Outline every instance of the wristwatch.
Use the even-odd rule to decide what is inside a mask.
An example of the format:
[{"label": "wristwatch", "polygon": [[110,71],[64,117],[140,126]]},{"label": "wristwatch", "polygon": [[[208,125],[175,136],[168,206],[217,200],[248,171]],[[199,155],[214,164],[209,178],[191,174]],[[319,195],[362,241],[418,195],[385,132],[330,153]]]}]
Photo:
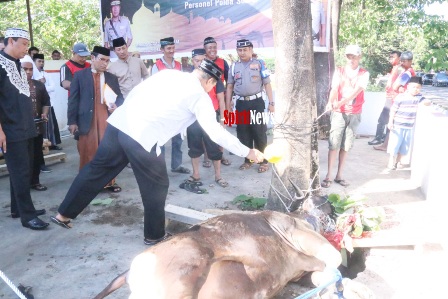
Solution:
[{"label": "wristwatch", "polygon": [[275,106],[275,102],[269,102],[269,105],[274,106]]}]

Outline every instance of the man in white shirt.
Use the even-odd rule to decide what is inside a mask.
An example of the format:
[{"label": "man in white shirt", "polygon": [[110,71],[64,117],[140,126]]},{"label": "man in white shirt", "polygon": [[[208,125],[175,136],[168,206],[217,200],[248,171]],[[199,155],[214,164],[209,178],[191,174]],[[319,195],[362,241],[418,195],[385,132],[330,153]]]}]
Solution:
[{"label": "man in white shirt", "polygon": [[[56,217],[51,217],[53,222],[65,228],[71,228],[70,219],[75,219],[103,188],[106,183],[121,172],[124,167],[130,162],[139,187],[144,208],[144,244],[153,245],[165,239],[165,204],[169,183],[164,155],[161,155],[161,147],[175,135],[185,131],[196,119],[212,140],[239,156],[248,158],[257,163],[263,161],[263,154],[255,149],[250,149],[239,142],[237,138],[226,131],[216,120],[213,105],[207,93],[214,87],[221,74],[219,67],[211,61],[205,60],[191,74],[172,70],[166,70],[147,79],[134,88],[129,94],[125,102],[108,119],[108,126],[93,161],[86,165],[75,179],[59,209]],[[154,107],[151,97],[162,100]],[[176,88],[172,88],[172,83],[176,81]]]},{"label": "man in white shirt", "polygon": [[327,175],[320,185],[324,188],[329,188],[332,183],[332,169],[338,157],[338,163],[337,172],[334,181],[346,188],[349,184],[342,175],[347,155],[354,143],[356,136],[356,131],[361,121],[362,107],[364,103],[364,91],[368,85],[369,77],[369,72],[360,66],[361,54],[361,48],[357,45],[350,45],[345,48],[346,60],[346,66],[337,68],[333,76],[329,98],[325,111],[331,111],[331,116],[330,118],[331,126],[329,138],[328,167]]}]

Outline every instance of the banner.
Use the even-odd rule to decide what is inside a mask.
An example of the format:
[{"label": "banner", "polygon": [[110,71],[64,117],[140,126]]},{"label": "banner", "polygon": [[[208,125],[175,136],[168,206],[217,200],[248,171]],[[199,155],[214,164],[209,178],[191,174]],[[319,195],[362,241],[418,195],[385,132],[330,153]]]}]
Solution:
[{"label": "banner", "polygon": [[[191,0],[187,1],[173,0],[161,0],[157,1],[145,0],[101,0],[104,41],[106,46],[112,46],[111,41],[118,37],[123,37],[130,46],[129,50],[133,52],[138,51],[143,58],[160,57],[160,39],[172,36],[176,43],[176,56],[189,56],[192,49],[203,47],[203,40],[208,36],[214,37],[218,44],[218,51],[235,53],[236,41],[240,39],[249,39],[257,50],[264,49],[273,51],[274,44],[273,39],[271,5],[270,0]],[[313,17],[316,30],[313,34],[313,38],[317,41],[315,48],[326,48],[327,40],[325,36],[325,32],[327,21],[326,13],[328,0],[310,0],[312,4]],[[318,4],[313,9],[313,1]],[[324,28],[323,37],[320,28]]]}]

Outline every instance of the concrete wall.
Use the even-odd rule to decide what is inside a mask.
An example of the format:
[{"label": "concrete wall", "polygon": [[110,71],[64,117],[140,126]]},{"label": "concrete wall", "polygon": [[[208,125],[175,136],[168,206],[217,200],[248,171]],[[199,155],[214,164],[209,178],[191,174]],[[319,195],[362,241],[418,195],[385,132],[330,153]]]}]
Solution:
[{"label": "concrete wall", "polygon": [[61,131],[67,130],[67,106],[68,92],[60,86],[60,68],[67,60],[47,60],[44,67],[46,74],[53,82],[55,86],[55,92],[50,95],[52,105],[54,109],[60,130]]},{"label": "concrete wall", "polygon": [[374,136],[376,134],[376,130],[379,116],[384,106],[385,102],[385,92],[365,92],[365,102],[362,109],[361,122],[358,128],[357,134],[362,135],[370,135]]},{"label": "concrete wall", "polygon": [[423,106],[419,108],[415,129],[412,157],[412,163],[411,178],[421,189],[427,200],[436,201],[442,201],[447,199],[446,189],[447,185],[445,185],[447,176],[446,171],[448,168],[448,139],[446,133],[448,130],[448,112],[437,110],[436,106]]}]

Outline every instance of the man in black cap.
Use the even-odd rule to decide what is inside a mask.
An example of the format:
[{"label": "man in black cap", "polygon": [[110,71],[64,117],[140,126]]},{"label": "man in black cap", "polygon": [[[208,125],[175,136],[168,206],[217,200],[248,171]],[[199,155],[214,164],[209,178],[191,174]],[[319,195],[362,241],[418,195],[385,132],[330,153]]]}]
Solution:
[{"label": "man in black cap", "polygon": [[[196,119],[212,140],[230,150],[237,155],[258,162],[263,161],[263,155],[259,151],[246,147],[216,122],[214,110],[207,92],[211,90],[221,75],[221,71],[213,62],[204,60],[199,68],[190,73],[167,70],[144,81],[133,89],[122,106],[115,110],[108,120],[109,124],[93,161],[85,166],[79,173],[58,210],[59,214],[51,218],[53,222],[65,228],[70,228],[70,219],[76,218],[101,190],[106,183],[120,172],[130,162],[140,190],[144,208],[144,242],[148,245],[153,245],[165,239],[165,202],[169,185],[168,177],[164,155],[161,155],[161,148],[172,136],[184,132]],[[177,88],[172,88],[175,81]],[[155,107],[153,101],[158,101]]]},{"label": "man in black cap", "polygon": [[174,38],[172,37],[168,37],[160,40],[161,50],[163,54],[162,58],[156,60],[156,62],[153,66],[151,75],[152,74],[153,75],[158,72],[165,69],[175,69],[181,71],[181,64],[177,61],[174,59],[175,49],[175,45]]},{"label": "man in black cap", "polygon": [[[227,62],[223,59],[217,56],[217,43],[213,37],[208,37],[204,39],[204,47],[206,54],[205,58],[212,61],[219,66],[223,72],[220,79],[224,85],[227,82],[229,66]],[[218,119],[222,119],[225,108],[225,106],[220,104],[223,102],[225,103],[225,90],[222,92],[217,92],[217,88],[220,87],[218,83],[209,93],[209,95],[212,100],[217,111],[217,115]],[[231,165],[231,162],[223,156],[221,160],[222,164],[227,166]],[[206,167],[207,163],[204,162],[203,166]]]},{"label": "man in black cap", "polygon": [[[80,159],[80,170],[86,164],[92,160],[98,148],[99,143],[103,137],[107,124],[106,120],[109,116],[117,107],[123,103],[123,97],[120,90],[117,77],[105,71],[110,61],[110,50],[103,47],[95,46],[91,55],[92,67],[76,72],[70,87],[70,96],[68,100],[67,116],[70,133],[78,138],[78,142],[77,146]],[[114,178],[106,185],[107,190],[114,192],[120,192],[121,188],[116,184]],[[116,99],[109,100],[108,93],[115,93]]]},{"label": "man in black cap", "polygon": [[[234,92],[236,101],[236,111],[249,111],[256,114],[264,113],[265,108],[265,103],[262,97],[262,90],[265,89],[269,102],[268,110],[272,113],[275,111],[272,90],[270,82],[269,72],[262,61],[252,58],[253,50],[253,44],[247,39],[237,40],[237,52],[240,59],[230,68],[228,78],[226,96],[226,102],[228,110],[232,110],[233,104],[231,100]],[[238,138],[242,143],[251,148],[254,147],[263,153],[267,143],[266,127],[267,120],[260,123],[237,124],[237,134]],[[268,170],[268,161],[265,160],[259,165],[258,172],[263,173]],[[245,170],[251,167],[252,163],[249,159],[245,159],[244,163],[238,169]]]},{"label": "man in black cap", "polygon": [[130,91],[143,80],[150,76],[149,75],[148,71],[142,60],[138,58],[132,56],[128,51],[128,47],[123,37],[112,40],[113,48],[119,59],[114,62],[109,66],[108,71],[118,77],[121,92],[125,99]]},{"label": "man in black cap", "polygon": [[11,217],[16,218],[20,217],[23,226],[34,230],[44,230],[49,224],[41,220],[37,216],[45,214],[45,210],[36,210],[32,201],[30,193],[31,167],[33,160],[33,149],[34,139],[37,135],[33,114],[33,105],[30,95],[31,95],[25,72],[22,68],[19,59],[26,55],[29,44],[29,35],[27,31],[19,28],[7,28],[5,36],[5,50],[0,52],[0,147],[5,157],[10,180],[11,202]]},{"label": "man in black cap", "polygon": [[[160,71],[167,69],[173,69],[181,71],[181,64],[174,59],[175,47],[174,37],[168,37],[160,40],[161,48],[163,55],[161,59],[157,59],[155,64],[153,65],[151,74],[153,75]],[[182,154],[181,147],[183,141],[180,134],[172,137],[171,150],[171,171],[179,173],[188,174],[190,173],[190,170],[182,166]]]},{"label": "man in black cap", "polygon": [[[196,121],[188,127],[187,134],[188,146],[189,150],[188,154],[191,158],[193,173],[184,183],[180,185],[181,188],[194,193],[202,194],[206,191],[200,187],[202,184],[199,171],[200,156],[204,154],[208,156],[206,161],[204,156],[204,162],[203,166],[207,167],[205,163],[207,162],[211,164],[209,160],[212,160],[215,173],[215,182],[222,187],[226,187],[230,184],[221,176],[221,161],[223,154],[218,144],[212,141],[208,135],[200,125],[198,121]],[[192,60],[194,69],[199,68],[201,63],[205,58],[205,49],[196,49],[192,51]],[[218,80],[216,86],[214,87],[218,92],[223,94],[224,90],[224,86],[221,80]],[[219,117],[219,112],[213,103],[215,111]],[[224,105],[224,98],[221,104]]]}]

